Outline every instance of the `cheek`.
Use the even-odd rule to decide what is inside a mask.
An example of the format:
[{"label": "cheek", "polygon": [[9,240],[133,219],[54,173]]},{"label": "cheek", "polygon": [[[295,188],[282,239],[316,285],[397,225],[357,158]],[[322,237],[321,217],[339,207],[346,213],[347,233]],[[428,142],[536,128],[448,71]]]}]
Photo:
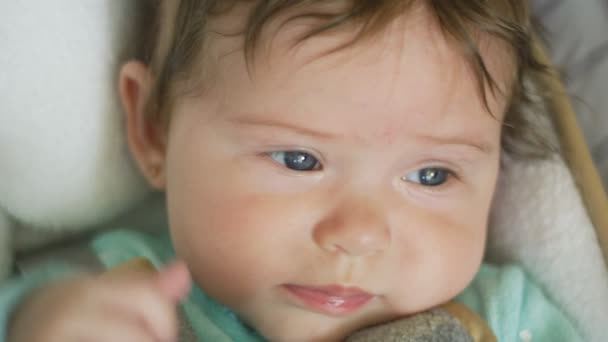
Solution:
[{"label": "cheek", "polygon": [[497,171],[497,167],[488,170],[483,180],[475,193],[470,196],[467,200],[463,200],[463,205],[451,216],[446,224],[449,228],[445,231],[444,246],[446,253],[443,259],[445,272],[449,274],[454,281],[455,291],[460,292],[472,279],[478,269],[483,257],[487,233],[489,212],[495,187]]},{"label": "cheek", "polygon": [[170,223],[176,251],[180,257],[186,258],[194,273],[196,278],[203,280],[203,284],[214,278],[219,283],[237,285],[242,283],[253,284],[258,282],[258,273],[250,272],[252,264],[259,264],[264,248],[268,243],[265,238],[272,229],[272,222],[262,222],[260,202],[247,197],[239,198],[230,195],[230,190],[222,193],[214,193],[208,188],[199,195],[194,194],[195,190],[190,189],[189,196],[193,200],[186,203],[175,197],[169,199],[170,203]]},{"label": "cheek", "polygon": [[251,297],[260,291],[283,282],[289,277],[291,267],[283,260],[300,248],[301,244],[293,245],[295,241],[306,241],[306,230],[300,207],[295,204],[303,202],[289,200],[269,194],[257,194],[243,187],[230,182],[215,179],[195,187],[191,185],[181,189],[175,186],[168,195],[172,234],[177,253],[190,265],[196,282],[210,295],[229,305],[234,305]]},{"label": "cheek", "polygon": [[389,301],[393,304],[396,312],[400,314],[409,314],[427,309],[450,300],[463,290],[470,282],[478,270],[483,256],[485,236],[485,224],[481,222],[460,222],[449,216],[436,215],[420,215],[416,220],[409,219],[419,228],[414,234],[410,231],[406,234],[399,235],[397,243],[401,246],[392,271],[391,281],[387,285],[391,286]]},{"label": "cheek", "polygon": [[[188,263],[198,284],[213,297],[226,301],[230,298],[237,299],[250,295],[266,285],[282,281],[289,265],[285,260],[301,250],[306,238],[306,200],[292,195],[279,195],[263,191],[258,182],[252,180],[250,173],[240,164],[220,153],[223,145],[210,138],[213,133],[200,135],[209,139],[203,142],[181,143],[177,138],[169,155],[167,186],[167,204],[173,241],[178,255]],[[294,246],[294,241],[300,241],[300,245]]]},{"label": "cheek", "polygon": [[[419,207],[409,209],[403,212],[399,219],[403,228],[397,236],[396,244],[402,246],[394,259],[396,264],[393,274],[392,300],[398,312],[406,314],[429,308],[452,299],[468,285],[478,271],[484,253],[490,203],[494,187],[493,177],[488,176],[476,192],[462,198],[459,203],[441,208],[426,209]],[[396,284],[411,284],[406,286]]]}]

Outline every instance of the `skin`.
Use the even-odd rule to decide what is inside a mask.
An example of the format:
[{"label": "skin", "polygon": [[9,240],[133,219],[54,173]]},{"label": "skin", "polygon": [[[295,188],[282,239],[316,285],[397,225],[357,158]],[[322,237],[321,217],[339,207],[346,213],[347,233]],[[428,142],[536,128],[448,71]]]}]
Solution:
[{"label": "skin", "polygon": [[[424,12],[402,18],[377,37],[328,55],[323,53],[349,38],[347,31],[313,38],[294,49],[288,43],[298,28],[281,30],[270,48],[257,62],[250,78],[242,52],[232,52],[242,44],[238,37],[214,37],[207,53],[213,58],[213,83],[201,94],[177,98],[167,134],[159,125],[146,119],[144,108],[153,80],[146,66],[134,61],[125,65],[121,73],[121,93],[126,113],[130,148],[140,168],[151,185],[166,192],[172,238],[179,257],[186,263],[195,283],[214,298],[228,306],[271,341],[338,341],[361,327],[423,311],[452,299],[469,284],[482,262],[488,215],[498,173],[502,114],[506,106],[505,98],[489,96],[489,107],[498,119],[488,114],[464,60]],[[361,309],[345,314],[332,314],[312,309],[285,291],[286,284],[308,286],[330,285],[355,286],[374,296]],[[499,85],[509,85],[511,69],[508,63],[496,63],[505,51],[486,43],[481,49]],[[320,162],[313,171],[292,171],[283,162],[281,151],[303,151]],[[445,182],[434,187],[420,184],[421,169],[437,168],[450,173]],[[88,297],[105,286],[87,284]],[[155,318],[171,317],[169,308]],[[129,332],[129,324],[116,324],[118,328]],[[84,321],[95,331],[94,318]],[[122,309],[142,315],[136,307]],[[170,303],[162,290],[157,296]],[[121,286],[136,286],[121,280]],[[161,333],[172,337],[170,329]]]},{"label": "skin", "polygon": [[177,262],[156,273],[135,271],[131,268],[117,269],[100,276],[84,276],[63,280],[37,290],[20,305],[12,318],[7,337],[9,342],[31,342],[122,341],[139,342],[162,341],[177,341],[177,327],[176,304],[189,293],[191,281],[186,265],[182,262]]}]

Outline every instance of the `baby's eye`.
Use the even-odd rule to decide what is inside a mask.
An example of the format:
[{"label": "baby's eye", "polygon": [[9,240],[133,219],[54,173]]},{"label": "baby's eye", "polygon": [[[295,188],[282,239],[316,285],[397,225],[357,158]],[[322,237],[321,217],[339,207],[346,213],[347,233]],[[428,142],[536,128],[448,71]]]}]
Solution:
[{"label": "baby's eye", "polygon": [[268,154],[272,159],[288,168],[289,169],[297,171],[311,171],[318,170],[322,167],[320,163],[315,157],[308,153],[300,151],[277,151],[268,153]]},{"label": "baby's eye", "polygon": [[445,183],[450,175],[450,171],[446,169],[440,168],[424,168],[413,172],[407,175],[402,178],[403,180],[423,185],[432,187],[441,185]]}]

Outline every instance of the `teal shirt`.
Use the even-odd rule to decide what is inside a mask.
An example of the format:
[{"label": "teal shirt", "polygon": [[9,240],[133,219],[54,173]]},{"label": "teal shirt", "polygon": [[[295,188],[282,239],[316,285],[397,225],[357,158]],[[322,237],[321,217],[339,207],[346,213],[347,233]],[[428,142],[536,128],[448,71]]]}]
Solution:
[{"label": "teal shirt", "polygon": [[[547,299],[537,285],[532,282],[520,268],[511,265],[499,267],[487,265],[483,265],[471,285],[455,299],[466,305],[482,316],[493,330],[500,342],[574,342],[583,341],[571,323],[560,310]],[[205,295],[199,288],[195,287],[188,298],[183,302],[182,307],[193,329],[201,341],[213,341],[260,342],[265,340],[239,321],[233,312]],[[108,268],[115,266],[136,257],[144,257],[149,260],[158,268],[174,258],[174,254],[168,234],[151,235],[130,231],[117,231],[104,234],[93,241],[92,247],[101,262]],[[38,272],[10,281],[0,289],[0,342],[6,342],[6,329],[11,312],[23,297],[30,290],[54,278],[60,277],[71,270],[65,265],[52,264],[42,268]]]}]

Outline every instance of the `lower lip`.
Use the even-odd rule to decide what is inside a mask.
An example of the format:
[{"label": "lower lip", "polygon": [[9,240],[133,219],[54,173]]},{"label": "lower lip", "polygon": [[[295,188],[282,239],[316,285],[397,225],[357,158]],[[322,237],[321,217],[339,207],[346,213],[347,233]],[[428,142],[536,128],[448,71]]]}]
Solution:
[{"label": "lower lip", "polygon": [[367,304],[374,296],[366,293],[360,293],[344,295],[334,294],[321,290],[313,288],[290,285],[283,286],[291,296],[296,298],[299,303],[314,311],[325,314],[335,316],[351,314],[357,311]]}]

